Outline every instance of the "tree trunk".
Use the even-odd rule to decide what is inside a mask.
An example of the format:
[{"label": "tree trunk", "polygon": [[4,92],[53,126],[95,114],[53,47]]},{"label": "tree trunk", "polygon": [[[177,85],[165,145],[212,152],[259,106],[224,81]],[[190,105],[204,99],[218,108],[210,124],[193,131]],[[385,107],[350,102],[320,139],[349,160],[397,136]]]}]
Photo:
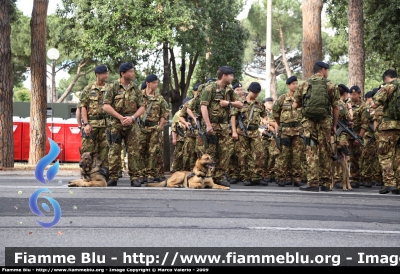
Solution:
[{"label": "tree trunk", "polygon": [[273,54],[271,54],[271,81],[270,86],[271,96],[274,100],[274,101],[278,98],[277,93],[277,86],[276,71],[275,62]]},{"label": "tree trunk", "polygon": [[32,15],[30,24],[31,30],[31,98],[30,121],[30,141],[29,164],[36,165],[41,158],[45,156],[46,150],[46,127],[47,107],[46,74],[46,21],[48,4],[48,0],[34,0]]},{"label": "tree trunk", "polygon": [[199,55],[199,54],[200,53],[196,52],[195,56],[190,58],[189,68],[186,80],[186,83],[185,88],[182,95],[182,98],[186,98],[187,97],[187,93],[191,83],[192,74],[193,74],[195,67],[196,66]]},{"label": "tree trunk", "polygon": [[281,47],[282,54],[282,58],[285,68],[287,76],[287,78],[291,77],[292,75],[289,65],[286,55],[285,45],[284,42],[284,38],[283,33],[281,25],[279,29],[280,33]]},{"label": "tree trunk", "polygon": [[348,0],[348,11],[349,33],[349,46],[348,50],[349,60],[349,87],[355,85],[359,86],[364,96],[365,69],[365,58],[364,35],[363,6],[363,0]]},{"label": "tree trunk", "polygon": [[87,64],[90,60],[90,59],[88,60],[82,60],[78,66],[77,73],[74,78],[73,80],[62,95],[58,100],[54,101],[54,102],[58,103],[62,103],[65,99],[71,92],[73,88],[77,82],[80,77],[84,76],[93,71],[94,71],[94,68],[93,68],[89,70],[84,73],[81,73],[82,68],[87,65]]},{"label": "tree trunk", "polygon": [[14,151],[13,128],[13,90],[12,75],[11,52],[11,44],[10,37],[11,33],[10,16],[11,0],[5,0],[0,6],[0,84],[0,170],[4,167],[14,167]]},{"label": "tree trunk", "polygon": [[302,65],[303,81],[310,77],[313,73],[313,67],[316,61],[322,61],[322,47],[321,24],[321,13],[323,5],[323,0],[303,0],[302,3],[303,31],[302,52]]},{"label": "tree trunk", "polygon": [[170,102],[170,95],[171,77],[171,71],[169,57],[169,53],[168,42],[164,40],[163,47],[163,64],[164,70],[163,79],[163,83],[162,87],[161,94],[168,103]]},{"label": "tree trunk", "polygon": [[[185,56],[186,58],[186,54],[182,49],[181,56],[181,62],[180,73],[181,71],[180,80],[180,84],[179,86],[181,95],[182,95],[185,88],[185,84],[186,76],[185,78],[186,66],[186,61]],[[182,100],[185,99],[183,98],[185,97],[181,96]]]}]

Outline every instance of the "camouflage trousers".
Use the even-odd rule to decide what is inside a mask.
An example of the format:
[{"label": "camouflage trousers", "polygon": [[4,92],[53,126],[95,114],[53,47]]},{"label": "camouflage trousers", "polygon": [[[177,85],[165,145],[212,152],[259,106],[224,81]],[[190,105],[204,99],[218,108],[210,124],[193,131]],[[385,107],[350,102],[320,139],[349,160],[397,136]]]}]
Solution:
[{"label": "camouflage trousers", "polygon": [[289,180],[295,182],[300,182],[303,176],[302,156],[304,152],[304,141],[299,135],[295,136],[281,135],[282,150],[279,154],[276,159],[275,166],[275,176],[277,180]]},{"label": "camouflage trousers", "polygon": [[[361,177],[361,174],[360,161],[362,153],[362,149],[361,145],[356,146],[355,144],[355,140],[350,138],[349,143],[349,148],[351,152],[350,159],[350,180],[353,181],[359,181]],[[357,136],[360,133],[356,133]]]},{"label": "camouflage trousers", "polygon": [[120,171],[125,170],[127,170],[127,168],[125,160],[127,153],[127,151],[124,140],[122,140],[121,158],[121,163],[122,163]]},{"label": "camouflage trousers", "polygon": [[139,131],[138,138],[138,152],[140,156],[141,165],[139,169],[139,177],[153,179],[158,176],[159,171],[158,167],[159,163],[159,157],[163,158],[162,157],[162,145],[160,142],[160,135],[162,135],[161,131],[158,126],[150,127],[143,127],[141,131]]},{"label": "camouflage trousers", "polygon": [[140,164],[139,162],[138,143],[137,144],[138,125],[135,123],[130,126],[122,126],[118,121],[111,121],[111,145],[108,156],[110,169],[109,169],[110,179],[117,181],[118,179],[118,172],[121,171],[122,165],[121,158],[121,154],[123,150],[123,145],[122,143],[123,141],[127,150],[128,166],[128,171],[131,181],[139,178],[138,168]]},{"label": "camouflage trousers", "polygon": [[160,178],[165,176],[164,159],[164,141],[163,134],[164,133],[160,132],[159,136],[160,140],[159,138],[160,149],[160,153],[157,159],[158,160],[156,170],[157,168],[157,177]]},{"label": "camouflage trousers", "polygon": [[109,146],[106,137],[106,128],[104,127],[93,127],[95,128],[91,128],[90,136],[86,136],[83,131],[82,134],[82,148],[83,152],[97,152],[98,157],[102,162],[103,160],[103,166],[105,167],[109,167],[108,155],[109,151]]},{"label": "camouflage trousers", "polygon": [[260,173],[263,178],[272,178],[268,175],[270,170],[269,167],[269,153],[271,142],[271,140],[265,137],[260,137],[262,145],[263,150],[262,151],[261,158],[262,166],[258,172]]},{"label": "camouflage trousers", "polygon": [[263,153],[263,144],[261,138],[252,138],[244,136],[239,134],[238,146],[237,147],[238,149],[237,153],[238,159],[238,163],[240,167],[245,167],[240,169],[240,178],[243,180],[252,181],[256,181],[262,179],[262,175],[260,171],[263,167],[262,155]]},{"label": "camouflage trousers", "polygon": [[228,125],[212,124],[213,129],[215,134],[217,138],[217,143],[213,144],[209,142],[207,148],[203,146],[203,147],[199,149],[204,149],[204,152],[208,154],[213,158],[216,163],[216,167],[213,172],[213,178],[215,183],[219,183],[225,174],[229,170],[230,160],[234,151],[231,146],[225,145],[230,142],[231,136],[231,132]]},{"label": "camouflage trousers", "polygon": [[[379,161],[377,153],[377,149],[378,145],[376,140],[366,147],[362,149],[362,154],[360,159],[361,173],[361,182],[382,182],[381,170],[379,165]],[[368,135],[364,137],[364,144],[368,144],[372,137]]]},{"label": "camouflage trousers", "polygon": [[275,179],[276,175],[275,170],[276,172],[276,160],[280,153],[280,152],[276,145],[276,140],[274,139],[273,138],[270,142],[269,151],[269,155],[267,169],[267,177],[265,178]]},{"label": "camouflage trousers", "polygon": [[181,140],[176,142],[176,145],[174,149],[173,155],[172,170],[171,172],[181,171],[184,170],[183,167],[183,153],[184,141],[183,139]]},{"label": "camouflage trousers", "polygon": [[193,135],[188,136],[186,135],[184,139],[183,150],[183,156],[182,162],[183,160],[182,166],[183,170],[187,171],[191,171],[195,165],[197,160],[196,145],[196,136],[191,136]]},{"label": "camouflage trousers", "polygon": [[306,158],[308,167],[307,174],[308,185],[313,186],[319,186],[319,183],[322,183],[322,186],[329,186],[331,182],[331,169],[333,152],[331,144],[331,119],[328,118],[320,122],[316,122],[309,120],[302,121],[304,132],[304,136],[308,139],[305,141],[306,149]]},{"label": "camouflage trousers", "polygon": [[400,135],[400,130],[384,130],[376,133],[377,145],[377,152],[382,172],[383,182],[385,186],[397,186],[400,190],[400,147],[399,143]]},{"label": "camouflage trousers", "polygon": [[229,146],[233,151],[230,161],[228,172],[227,172],[229,177],[235,179],[242,179],[240,176],[240,171],[242,168],[243,167],[239,166],[238,157],[238,148],[239,144],[238,140],[231,138],[228,143],[227,146]]}]

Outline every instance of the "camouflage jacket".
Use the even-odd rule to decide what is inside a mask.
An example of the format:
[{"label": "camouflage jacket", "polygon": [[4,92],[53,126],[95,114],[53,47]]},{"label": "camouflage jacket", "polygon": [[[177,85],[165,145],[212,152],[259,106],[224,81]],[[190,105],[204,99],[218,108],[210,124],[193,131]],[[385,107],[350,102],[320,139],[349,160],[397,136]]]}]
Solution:
[{"label": "camouflage jacket", "polygon": [[[155,94],[151,96],[146,95],[146,91],[142,89],[141,94],[142,100],[145,108],[145,112],[140,116],[140,118],[143,122],[145,115],[146,117],[146,112],[148,112],[145,122],[149,122],[158,123],[162,117],[167,120],[168,120],[169,111],[167,110],[166,103],[164,99],[161,95],[157,94]],[[151,102],[153,102],[151,106],[151,109],[149,109]]]},{"label": "camouflage jacket", "polygon": [[183,129],[184,128],[182,124],[179,120],[179,118],[181,114],[181,110],[177,111],[172,119],[171,124],[171,131],[176,133],[177,135],[176,140],[178,141],[176,142],[183,141],[184,141],[184,137],[178,134],[177,130],[177,126],[178,124],[181,128],[182,133],[185,135],[185,133]]},{"label": "camouflage jacket", "polygon": [[[335,107],[339,105],[340,98],[340,94],[337,85],[332,82],[328,80],[327,87],[329,94],[329,102],[331,107]],[[294,95],[294,99],[296,103],[297,103],[299,107],[303,107],[303,97],[306,95],[308,87],[308,82],[304,80],[299,86]],[[321,78],[323,77],[317,74],[315,74],[310,77],[311,78]],[[307,120],[307,118],[303,116],[302,122]]]},{"label": "camouflage jacket", "polygon": [[388,113],[387,105],[389,101],[390,101],[392,96],[391,96],[396,87],[394,83],[392,82],[390,83],[385,85],[381,88],[379,90],[375,95],[373,98],[375,105],[379,106],[383,106],[383,116],[378,127],[378,131],[383,130],[400,129],[400,120],[385,119],[386,116],[387,118],[387,111]]},{"label": "camouflage jacket", "polygon": [[[183,117],[187,122],[189,118],[191,123],[191,125],[195,130],[193,135],[189,129],[186,129],[186,133],[185,134],[190,137],[196,137],[197,135],[197,127],[196,123],[189,115],[187,111],[187,109],[189,109],[191,110],[190,106],[194,106],[193,105],[198,97],[194,97],[183,105],[183,107],[180,112],[180,117]],[[196,117],[197,115],[196,111],[192,111],[194,116]]]},{"label": "camouflage jacket", "polygon": [[[126,116],[130,116],[134,114],[140,107],[144,105],[142,99],[139,95],[140,95],[138,89],[132,81],[126,88],[121,84],[120,79],[112,83],[106,93],[105,92],[104,104],[109,104],[113,107],[115,111],[122,115]],[[119,122],[119,120],[115,119],[114,120]]]},{"label": "camouflage jacket", "polygon": [[[237,133],[241,135],[245,135],[243,131],[239,126],[238,121],[239,118],[237,116],[239,113],[243,113],[244,118],[242,123],[247,130],[247,136],[251,138],[258,138],[259,136],[258,126],[261,124],[262,120],[267,117],[267,115],[264,104],[257,100],[251,102],[244,100],[242,109],[233,108],[232,115],[236,117],[236,123]],[[253,109],[252,117],[250,117],[251,113],[251,109]],[[248,124],[250,128],[247,128]]]},{"label": "camouflage jacket", "polygon": [[274,118],[279,118],[280,122],[280,130],[282,134],[291,136],[298,135],[302,134],[301,115],[301,109],[293,109],[292,106],[294,102],[294,97],[290,97],[289,91],[288,93],[280,96],[275,102],[272,111]]},{"label": "camouflage jacket", "polygon": [[[109,84],[106,83],[103,87],[99,87],[94,81],[92,84],[87,85],[81,93],[80,98],[79,107],[85,107],[87,111],[88,121],[91,127],[103,127],[107,126],[107,124],[105,116],[109,115],[103,110],[104,102],[105,92],[109,89]],[[98,119],[94,116],[102,116],[105,118]],[[99,118],[101,117],[96,117]]]},{"label": "camouflage jacket", "polygon": [[359,134],[362,128],[366,131],[368,131],[368,124],[365,122],[367,121],[366,114],[367,105],[363,102],[361,100],[358,102],[350,102],[352,106],[353,114],[353,129],[356,134]]},{"label": "camouflage jacket", "polygon": [[204,87],[201,96],[201,105],[207,106],[210,120],[212,127],[217,126],[224,127],[228,128],[228,122],[230,110],[229,106],[223,107],[220,106],[219,100],[226,100],[232,102],[240,100],[238,95],[234,92],[231,85],[224,88],[219,87],[217,82],[213,82],[208,85]]}]

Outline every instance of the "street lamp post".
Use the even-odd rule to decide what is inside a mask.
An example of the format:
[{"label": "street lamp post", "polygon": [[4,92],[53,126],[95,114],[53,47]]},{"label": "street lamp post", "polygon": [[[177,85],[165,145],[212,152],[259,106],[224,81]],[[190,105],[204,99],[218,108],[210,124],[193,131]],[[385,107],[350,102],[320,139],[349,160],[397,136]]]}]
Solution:
[{"label": "street lamp post", "polygon": [[53,132],[54,128],[53,117],[53,107],[54,95],[56,91],[55,86],[55,62],[59,57],[59,51],[55,48],[50,48],[47,53],[47,57],[52,61],[52,83],[51,102],[51,118],[52,126],[51,130],[52,138],[53,140]]}]

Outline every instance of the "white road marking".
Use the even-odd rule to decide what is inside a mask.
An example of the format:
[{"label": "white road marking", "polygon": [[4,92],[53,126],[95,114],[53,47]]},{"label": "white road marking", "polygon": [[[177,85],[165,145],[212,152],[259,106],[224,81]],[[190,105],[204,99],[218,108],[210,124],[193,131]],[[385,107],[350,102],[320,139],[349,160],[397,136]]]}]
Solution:
[{"label": "white road marking", "polygon": [[366,233],[385,234],[400,234],[400,231],[392,231],[372,230],[360,230],[344,229],[324,228],[312,228],[292,227],[248,227],[248,229],[257,230],[262,230],[283,231],[300,231],[321,232],[334,232],[355,233]]}]

